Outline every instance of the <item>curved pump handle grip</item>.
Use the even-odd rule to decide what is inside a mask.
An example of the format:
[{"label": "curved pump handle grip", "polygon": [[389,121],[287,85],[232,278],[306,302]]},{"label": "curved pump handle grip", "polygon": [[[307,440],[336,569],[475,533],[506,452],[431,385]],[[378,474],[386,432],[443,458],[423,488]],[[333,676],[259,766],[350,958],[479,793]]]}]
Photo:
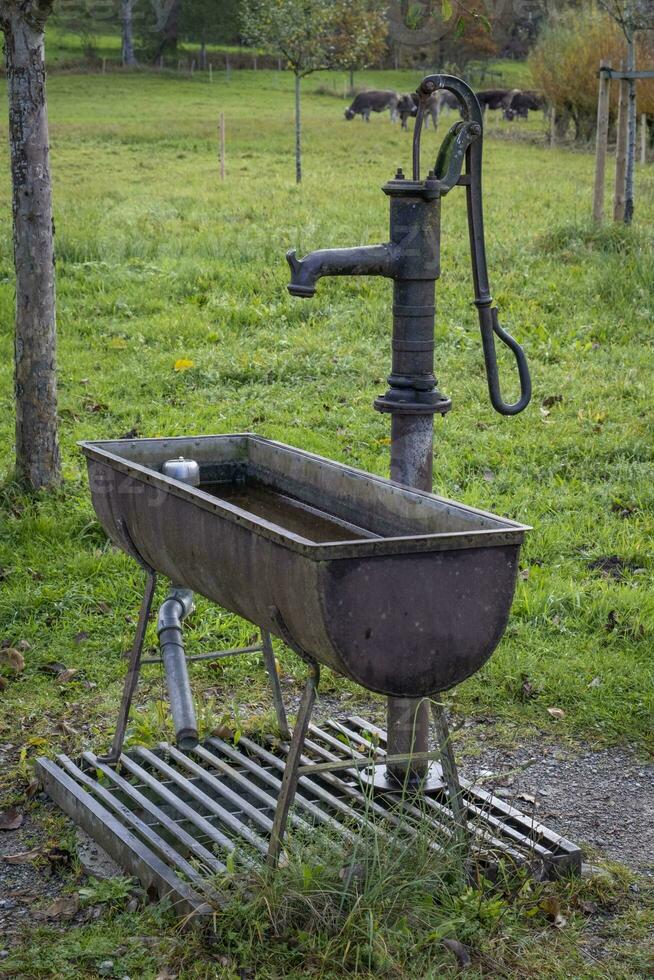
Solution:
[{"label": "curved pump handle grip", "polygon": [[[478,311],[486,372],[491,403],[496,411],[504,415],[514,415],[526,408],[531,398],[531,379],[525,354],[518,342],[499,325],[497,308],[493,307],[488,278],[483,220],[482,181],[483,118],[477,96],[464,81],[453,76],[436,74],[426,77],[419,87],[419,110],[430,93],[444,88],[456,96],[464,120],[473,139],[469,141],[466,150],[466,190],[471,257],[476,306]],[[500,387],[495,344],[495,335],[513,352],[517,363],[521,391],[517,401],[509,404],[503,400]],[[419,168],[419,136],[414,142],[414,171]],[[464,127],[458,137],[463,135]]]},{"label": "curved pump handle grip", "polygon": [[[514,338],[499,325],[497,307],[484,306],[478,305],[478,311],[484,358],[491,404],[498,413],[508,416],[517,414],[524,410],[530,402],[532,390],[530,374],[526,356],[522,348]],[[494,334],[514,353],[518,369],[521,393],[517,401],[513,403],[506,403],[502,397],[499,381],[498,368],[495,347]]]}]

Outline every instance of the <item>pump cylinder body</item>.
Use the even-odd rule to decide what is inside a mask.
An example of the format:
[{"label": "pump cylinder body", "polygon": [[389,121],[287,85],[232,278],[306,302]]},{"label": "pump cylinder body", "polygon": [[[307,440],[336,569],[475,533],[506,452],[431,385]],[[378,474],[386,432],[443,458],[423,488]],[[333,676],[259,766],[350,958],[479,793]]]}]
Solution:
[{"label": "pump cylinder body", "polygon": [[[375,408],[391,415],[391,478],[404,485],[431,492],[433,468],[433,415],[447,411],[452,403],[437,390],[434,371],[435,282],[440,272],[440,199],[436,196],[426,196],[422,185],[412,187],[410,182],[389,182],[384,189],[391,198],[391,240],[397,248],[393,296],[392,364],[388,390],[375,401]],[[389,697],[387,707],[387,746],[389,755],[404,755],[429,751],[430,716],[428,703],[417,699]],[[410,786],[416,784],[427,775],[429,765],[426,760],[388,764],[387,773],[394,784]],[[402,655],[410,657],[412,652],[406,649]]]}]

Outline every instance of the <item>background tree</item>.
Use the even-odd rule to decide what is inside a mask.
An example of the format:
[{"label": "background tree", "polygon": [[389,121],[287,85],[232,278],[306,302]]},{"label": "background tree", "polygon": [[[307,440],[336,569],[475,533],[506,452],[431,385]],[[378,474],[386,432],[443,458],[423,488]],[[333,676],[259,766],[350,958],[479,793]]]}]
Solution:
[{"label": "background tree", "polygon": [[16,469],[18,478],[34,489],[56,485],[60,479],[60,457],[57,429],[56,348],[54,260],[50,168],[44,54],[44,30],[54,0],[0,0],[0,27],[3,31],[9,107],[9,131],[12,183],[14,257],[16,274],[15,368],[16,422]]},{"label": "background tree", "polygon": [[387,0],[335,0],[333,47],[330,59],[331,66],[349,71],[350,89],[354,83],[354,72],[379,63],[387,51],[388,22],[387,15]]},{"label": "background tree", "polygon": [[[654,0],[598,0],[600,6],[619,27],[625,39],[627,51],[626,60],[626,69],[633,72],[636,68],[636,32],[654,28]],[[634,179],[636,148],[636,82],[631,78],[628,83],[627,143],[624,222],[629,225],[632,221],[634,208]]]},{"label": "background tree", "polygon": [[221,40],[223,23],[223,5],[215,0],[183,0],[180,24],[180,33],[183,39],[200,44],[200,55],[199,59],[200,67],[204,69],[207,67],[206,48],[207,43],[217,43]]},{"label": "background tree", "polygon": [[244,36],[250,45],[274,51],[285,58],[295,77],[295,147],[296,183],[302,182],[301,127],[301,81],[303,77],[318,70],[328,68],[333,55],[335,22],[335,5],[333,0],[244,0],[242,14],[242,27]]},{"label": "background tree", "polygon": [[134,49],[133,28],[133,0],[121,0],[121,48],[122,62],[124,66],[133,67],[137,65],[137,60]]},{"label": "background tree", "polygon": [[172,55],[176,54],[180,33],[180,25],[182,13],[182,0],[139,0],[134,9],[134,23],[141,50],[145,58],[155,64],[168,54]]},{"label": "background tree", "polygon": [[[591,140],[595,129],[597,112],[597,73],[600,60],[609,60],[617,67],[625,54],[625,41],[620,29],[604,12],[587,8],[583,11],[568,10],[545,27],[528,61],[535,86],[542,91],[550,105],[555,108],[557,119],[564,121],[573,118],[576,139]],[[643,111],[654,112],[654,81],[638,82]],[[617,84],[611,86],[611,111],[616,112],[618,93]]]}]

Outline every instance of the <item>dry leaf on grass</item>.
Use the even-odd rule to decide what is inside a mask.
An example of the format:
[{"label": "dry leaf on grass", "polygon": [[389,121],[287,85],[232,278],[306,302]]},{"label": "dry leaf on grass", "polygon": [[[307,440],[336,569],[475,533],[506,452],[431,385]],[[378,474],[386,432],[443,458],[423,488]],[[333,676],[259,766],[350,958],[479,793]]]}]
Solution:
[{"label": "dry leaf on grass", "polygon": [[80,900],[77,894],[70,896],[61,896],[45,909],[40,911],[36,916],[41,919],[54,919],[67,920],[73,918],[79,910]]},{"label": "dry leaf on grass", "polygon": [[22,825],[24,818],[22,814],[15,808],[8,808],[0,813],[0,830],[5,831],[12,831],[17,829]]},{"label": "dry leaf on grass", "polygon": [[18,649],[10,647],[0,650],[0,664],[4,664],[12,669],[17,673],[22,672],[25,666],[25,661],[23,655]]},{"label": "dry leaf on grass", "polygon": [[29,863],[37,859],[41,856],[42,852],[40,848],[35,848],[31,850],[10,855],[5,855],[0,859],[6,863],[16,865]]},{"label": "dry leaf on grass", "polygon": [[556,719],[561,719],[565,717],[565,712],[563,709],[555,707],[548,707],[547,710],[550,716]]},{"label": "dry leaf on grass", "polygon": [[461,967],[468,967],[471,963],[471,958],[468,949],[462,943],[455,939],[443,939],[442,944],[452,953],[453,953]]},{"label": "dry leaf on grass", "polygon": [[546,896],[541,903],[541,907],[555,928],[562,929],[567,923],[567,917],[562,914],[559,899],[555,896]]}]

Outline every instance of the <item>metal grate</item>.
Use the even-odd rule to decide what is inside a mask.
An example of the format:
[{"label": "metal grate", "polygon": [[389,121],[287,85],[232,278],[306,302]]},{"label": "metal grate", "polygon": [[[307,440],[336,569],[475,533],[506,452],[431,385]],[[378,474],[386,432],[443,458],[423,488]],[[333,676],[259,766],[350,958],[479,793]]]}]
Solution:
[{"label": "metal grate", "polygon": [[[155,897],[169,896],[181,914],[207,913],[220,901],[214,890],[213,877],[227,869],[228,863],[244,867],[265,860],[289,744],[270,741],[266,746],[243,736],[236,746],[214,736],[192,750],[182,751],[164,742],[155,750],[136,748],[121,756],[119,766],[103,763],[90,751],[75,762],[66,756],[38,759],[37,768],[45,789],[56,803]],[[362,825],[373,820],[380,831],[424,832],[425,820],[433,831],[434,847],[454,836],[456,829],[438,764],[433,765],[431,787],[419,798],[374,790],[374,763],[382,765],[386,750],[386,732],[357,716],[342,723],[331,719],[321,727],[310,725],[301,766],[352,761],[360,767],[365,758],[375,760],[367,768],[324,770],[300,776],[288,832],[322,825],[344,838],[353,837]],[[580,848],[504,802],[462,780],[461,785],[472,849],[478,859],[493,865],[502,856],[530,868],[541,878],[581,869]]]}]

